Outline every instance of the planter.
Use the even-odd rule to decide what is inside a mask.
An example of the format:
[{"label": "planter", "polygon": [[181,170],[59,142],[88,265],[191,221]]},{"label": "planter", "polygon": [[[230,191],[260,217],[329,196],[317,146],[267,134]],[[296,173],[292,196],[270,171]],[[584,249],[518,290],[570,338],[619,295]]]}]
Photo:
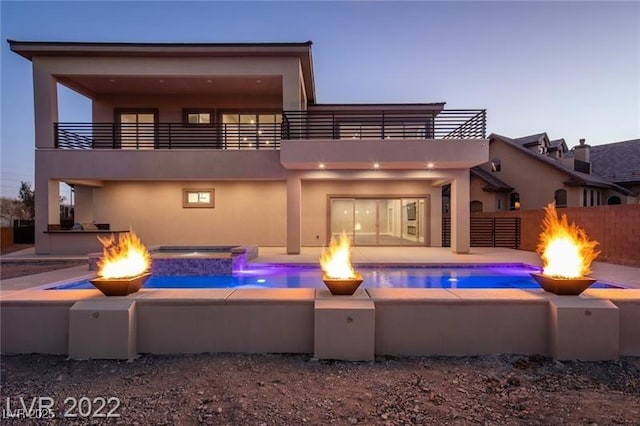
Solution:
[{"label": "planter", "polygon": [[356,276],[351,279],[336,279],[330,278],[323,272],[323,281],[330,291],[332,295],[353,295],[356,290],[360,285],[364,281],[360,273],[356,271]]},{"label": "planter", "polygon": [[558,295],[578,295],[580,294],[598,280],[586,277],[574,278],[556,278],[537,273],[531,273],[531,275],[536,281],[545,291]]},{"label": "planter", "polygon": [[91,284],[95,286],[99,290],[106,296],[125,296],[137,292],[152,274],[146,273],[135,277],[116,279],[110,279],[98,277],[90,280]]}]

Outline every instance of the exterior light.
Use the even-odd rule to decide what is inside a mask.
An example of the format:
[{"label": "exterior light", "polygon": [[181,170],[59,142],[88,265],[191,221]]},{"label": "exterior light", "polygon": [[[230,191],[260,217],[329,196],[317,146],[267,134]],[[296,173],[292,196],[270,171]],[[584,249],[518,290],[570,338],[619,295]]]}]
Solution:
[{"label": "exterior light", "polygon": [[435,167],[433,166],[435,166],[433,162],[428,162],[427,164],[427,168],[431,169]]},{"label": "exterior light", "polygon": [[373,163],[373,168],[375,169],[379,169],[380,167],[380,163],[376,162]]},{"label": "exterior light", "polygon": [[319,163],[318,166],[319,169],[325,169],[325,164],[323,163]]}]

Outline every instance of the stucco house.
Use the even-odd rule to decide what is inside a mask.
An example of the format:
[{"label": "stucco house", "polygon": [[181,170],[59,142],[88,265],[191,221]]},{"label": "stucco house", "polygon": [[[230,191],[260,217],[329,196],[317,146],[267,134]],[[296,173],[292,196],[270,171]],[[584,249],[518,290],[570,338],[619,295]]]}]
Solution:
[{"label": "stucco house", "polygon": [[[32,62],[35,106],[36,253],[84,253],[99,250],[96,234],[134,229],[147,245],[223,245],[250,244],[286,247],[287,253],[297,254],[302,246],[324,246],[333,234],[346,231],[357,245],[442,246],[442,187],[450,184],[451,210],[451,250],[457,253],[469,252],[469,197],[470,169],[489,160],[489,142],[485,137],[485,110],[447,110],[444,103],[404,104],[318,104],[312,57],[312,43],[175,44],[159,43],[84,43],[21,41],[8,40],[11,50]],[[93,121],[86,123],[61,123],[58,119],[57,84],[63,85],[91,99]],[[70,230],[61,225],[58,202],[60,181],[74,186],[74,220],[82,229]]]},{"label": "stucco house", "polygon": [[[610,204],[637,203],[638,188],[633,186],[640,183],[640,153],[633,154],[634,141],[591,147],[583,140],[569,151],[564,139],[550,140],[546,132],[519,138],[511,138],[497,134],[489,135],[489,161],[471,169],[470,188],[471,193],[470,210],[474,212],[491,212],[524,209],[541,209],[554,200],[558,207],[583,207]],[[613,170],[618,170],[618,182],[612,179]],[[632,170],[639,170],[635,176]]]}]

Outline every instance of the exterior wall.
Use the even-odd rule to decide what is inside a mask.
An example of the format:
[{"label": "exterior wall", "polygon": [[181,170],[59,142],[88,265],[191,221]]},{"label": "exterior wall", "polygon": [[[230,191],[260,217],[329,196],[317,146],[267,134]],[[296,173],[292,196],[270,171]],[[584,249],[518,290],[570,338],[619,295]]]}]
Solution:
[{"label": "exterior wall", "polygon": [[565,187],[564,183],[568,178],[566,174],[532,158],[528,155],[498,140],[493,140],[489,148],[489,163],[480,166],[491,173],[490,163],[495,157],[501,160],[501,171],[492,173],[497,177],[515,188],[513,192],[518,192],[520,196],[521,209],[525,210],[542,208],[554,200],[554,192],[558,189],[567,189],[567,197],[568,207],[581,207],[579,195],[581,188]]},{"label": "exterior wall", "polygon": [[[94,218],[97,223],[109,223],[112,230],[127,230],[130,226],[146,245],[215,245],[256,244],[266,246],[281,246],[285,245],[286,201],[286,188],[284,182],[266,181],[240,182],[205,181],[185,181],[181,182],[107,182],[104,187],[93,189]],[[215,188],[215,208],[182,208],[182,188]]]},{"label": "exterior wall", "polygon": [[[431,199],[440,196],[441,187],[434,187],[427,181],[334,181],[302,180],[302,228],[301,245],[306,246],[327,246],[329,212],[328,199],[329,195],[336,196],[365,196],[374,198],[384,196],[427,196]],[[433,218],[427,207],[427,222],[425,226],[430,227],[433,223],[437,223],[437,228],[439,228],[441,217]],[[428,245],[440,245],[432,238],[429,242],[429,235],[425,235]],[[432,225],[429,234],[434,233]],[[435,209],[431,205],[431,213]]]},{"label": "exterior wall", "polygon": [[114,122],[114,108],[157,108],[159,113],[158,121],[162,123],[181,123],[183,119],[183,108],[199,108],[216,109],[219,113],[236,110],[283,110],[282,96],[273,96],[195,95],[98,95],[93,98],[93,121],[97,123]]},{"label": "exterior wall", "polygon": [[[486,182],[476,176],[470,176],[470,202],[477,201],[482,202],[483,206],[483,212],[493,212],[497,210],[497,200],[498,196],[502,196],[504,194],[484,191],[482,187],[486,186]],[[503,201],[503,210],[505,209],[505,205]],[[509,205],[506,205],[507,210]]]},{"label": "exterior wall", "polygon": [[[572,221],[585,230],[590,239],[598,241],[601,253],[597,260],[626,265],[640,266],[640,218],[640,205],[620,205],[574,208],[558,209],[559,214],[566,214],[570,222]],[[541,225],[544,215],[544,210],[537,209],[533,210],[483,214],[487,216],[504,217],[521,217],[521,250],[535,251],[541,229]]]}]

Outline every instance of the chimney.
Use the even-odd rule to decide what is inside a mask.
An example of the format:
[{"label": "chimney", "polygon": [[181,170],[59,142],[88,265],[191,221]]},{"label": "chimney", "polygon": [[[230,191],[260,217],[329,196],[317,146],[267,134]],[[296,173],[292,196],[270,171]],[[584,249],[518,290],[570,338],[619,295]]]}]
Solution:
[{"label": "chimney", "polygon": [[590,173],[591,169],[590,158],[590,145],[586,144],[585,138],[579,139],[579,144],[573,148],[575,156],[574,166],[574,170],[585,173]]}]

